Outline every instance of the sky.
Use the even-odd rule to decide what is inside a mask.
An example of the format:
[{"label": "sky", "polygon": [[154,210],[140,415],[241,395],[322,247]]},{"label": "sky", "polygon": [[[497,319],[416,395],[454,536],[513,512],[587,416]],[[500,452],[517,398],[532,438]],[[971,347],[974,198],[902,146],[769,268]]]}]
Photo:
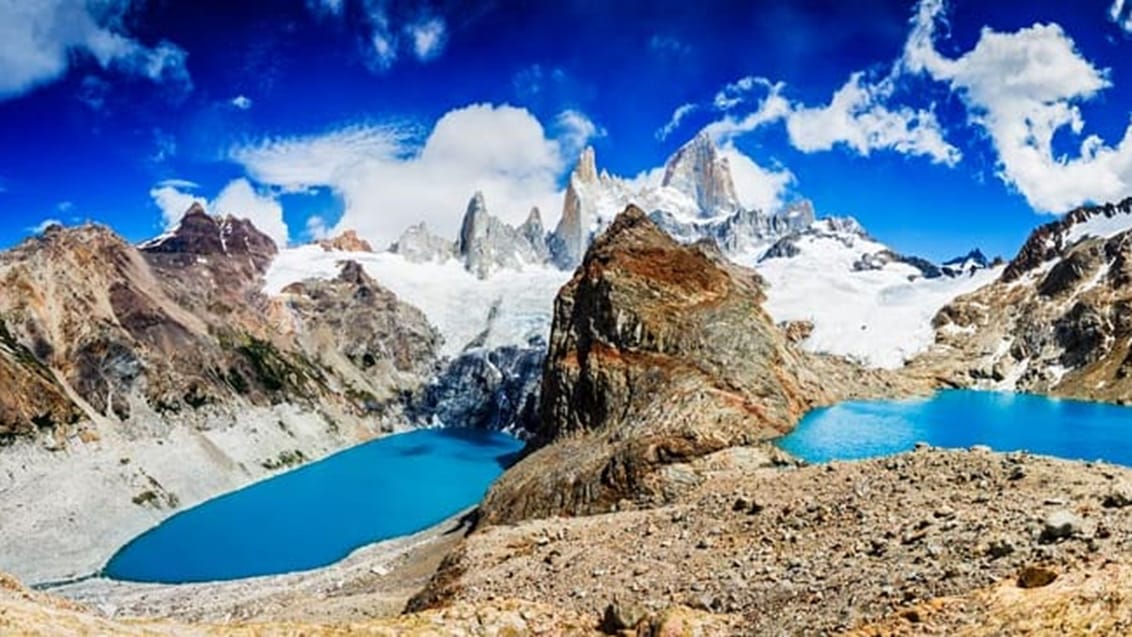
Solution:
[{"label": "sky", "polygon": [[282,0],[236,3],[213,0],[0,0],[0,247],[11,246],[47,223],[103,222],[134,242],[162,233],[196,200],[214,213],[248,217],[280,243],[300,244],[349,227],[382,246],[419,220],[444,236],[454,236],[469,198],[481,189],[493,214],[517,223],[536,205],[551,227],[561,213],[563,183],[583,146],[593,145],[599,169],[642,183],[655,181],[666,158],[702,129],[711,134],[730,159],[742,202],[771,212],[796,199],[811,199],[819,214],[853,215],[877,238],[902,252],[942,260],[975,247],[1010,258],[1033,227],[1079,205],[1132,196],[1132,0],[1030,2],[833,0],[769,1],[492,1]]}]

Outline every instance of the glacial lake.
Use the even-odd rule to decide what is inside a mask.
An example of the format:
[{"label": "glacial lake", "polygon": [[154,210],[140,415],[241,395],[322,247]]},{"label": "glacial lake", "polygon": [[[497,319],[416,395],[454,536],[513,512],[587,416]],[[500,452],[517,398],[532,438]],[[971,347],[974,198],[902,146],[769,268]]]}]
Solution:
[{"label": "glacial lake", "polygon": [[944,390],[930,397],[905,400],[847,402],[809,412],[791,433],[777,440],[777,444],[787,452],[811,462],[864,459],[907,451],[920,441],[939,447],[960,448],[981,444],[998,451],[1024,451],[1076,460],[1102,460],[1132,467],[1132,408],[1120,406],[1010,393],[963,390]]},{"label": "glacial lake", "polygon": [[131,541],[110,559],[102,574],[113,579],[148,582],[179,583],[224,580],[305,570],[335,563],[363,545],[423,530],[480,501],[491,482],[516,458],[523,442],[500,433],[458,429],[432,429],[395,435],[368,442],[214,499],[177,514]]}]

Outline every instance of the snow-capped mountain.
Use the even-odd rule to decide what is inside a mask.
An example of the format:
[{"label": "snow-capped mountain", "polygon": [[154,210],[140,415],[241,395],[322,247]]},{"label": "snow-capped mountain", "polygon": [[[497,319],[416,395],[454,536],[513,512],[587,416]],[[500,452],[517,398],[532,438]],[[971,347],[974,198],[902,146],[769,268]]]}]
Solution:
[{"label": "snow-capped mountain", "polygon": [[[554,297],[592,242],[629,203],[639,206],[661,228],[684,244],[709,240],[730,260],[756,269],[767,282],[767,307],[775,321],[808,321],[807,349],[851,356],[873,366],[896,367],[933,343],[932,317],[948,301],[993,279],[997,270],[986,269],[981,253],[974,252],[945,266],[897,253],[869,236],[856,220],[844,216],[818,219],[810,202],[802,200],[775,211],[745,209],[738,200],[729,165],[708,135],[700,133],[668,159],[661,184],[636,188],[627,180],[599,170],[593,148],[585,148],[572,171],[564,194],[562,214],[555,229],[547,234],[537,208],[516,228],[489,213],[491,203],[475,192],[466,208],[458,236],[451,240],[434,235],[422,223],[411,227],[385,252],[339,254],[313,245],[281,251],[266,275],[269,294],[303,278],[337,276],[341,259],[355,259],[374,278],[408,303],[421,309],[444,338],[440,354],[448,359],[415,412],[426,421],[487,423],[495,427],[514,429],[531,403],[524,391],[536,391],[538,369],[549,332]],[[484,411],[483,404],[497,404],[496,412]]]},{"label": "snow-capped mountain", "polygon": [[1039,392],[1095,400],[1132,401],[1132,319],[1132,197],[1115,204],[1081,207],[1035,230],[995,282],[951,301],[936,317],[937,345],[922,362],[936,374],[952,377],[957,384],[973,384],[1007,390]]},{"label": "snow-capped mountain", "polygon": [[853,218],[827,218],[814,223],[808,228],[780,240],[760,256],[750,255],[745,264],[753,265],[767,283],[765,309],[778,321],[803,321],[809,329],[804,345],[809,350],[845,355],[871,366],[895,368],[930,347],[934,341],[933,318],[940,308],[959,295],[988,284],[999,275],[1002,267],[978,269],[966,276],[947,276],[940,268],[920,258],[902,256],[869,236]]}]

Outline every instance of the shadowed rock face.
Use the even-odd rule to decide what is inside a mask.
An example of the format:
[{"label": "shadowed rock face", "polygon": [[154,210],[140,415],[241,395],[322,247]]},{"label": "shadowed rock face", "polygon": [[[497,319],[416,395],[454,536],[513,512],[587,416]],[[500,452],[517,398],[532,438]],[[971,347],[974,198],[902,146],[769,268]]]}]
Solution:
[{"label": "shadowed rock face", "polygon": [[812,356],[793,348],[763,310],[759,278],[753,271],[719,260],[699,246],[682,246],[659,229],[641,210],[630,205],[591,246],[578,270],[556,298],[552,331],[543,376],[539,423],[531,447],[537,449],[505,474],[490,491],[482,507],[482,521],[490,523],[561,514],[581,514],[608,510],[622,498],[647,501],[663,498],[680,484],[664,466],[727,447],[777,436],[786,431],[810,408],[845,396],[890,391],[894,378],[881,372],[865,372],[840,359]]}]

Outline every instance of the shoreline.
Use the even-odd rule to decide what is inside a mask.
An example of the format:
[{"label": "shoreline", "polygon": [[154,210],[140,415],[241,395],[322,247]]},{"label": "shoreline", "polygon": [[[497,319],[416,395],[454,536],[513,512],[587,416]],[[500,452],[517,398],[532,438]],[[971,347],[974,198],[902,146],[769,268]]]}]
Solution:
[{"label": "shoreline", "polygon": [[50,593],[81,603],[106,618],[169,619],[198,623],[226,623],[234,621],[287,621],[346,622],[399,615],[408,599],[426,585],[442,560],[467,532],[466,518],[475,506],[463,510],[437,524],[414,534],[382,541],[359,548],[335,564],[306,571],[233,580],[200,583],[164,584],[119,581],[97,576],[51,588]]}]

